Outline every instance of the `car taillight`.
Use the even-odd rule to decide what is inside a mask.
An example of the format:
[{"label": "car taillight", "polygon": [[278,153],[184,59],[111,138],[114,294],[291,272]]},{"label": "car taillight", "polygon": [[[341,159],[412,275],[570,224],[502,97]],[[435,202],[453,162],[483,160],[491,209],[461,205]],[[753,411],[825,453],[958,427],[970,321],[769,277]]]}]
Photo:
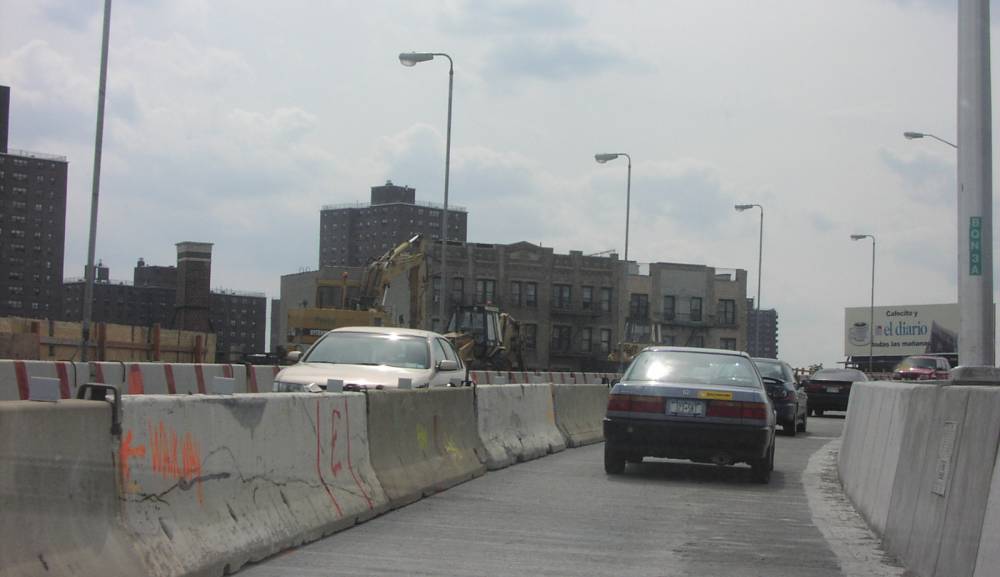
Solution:
[{"label": "car taillight", "polygon": [[805,386],[807,392],[820,392],[822,388],[822,384],[809,382]]},{"label": "car taillight", "polygon": [[742,404],[742,413],[741,417],[744,419],[757,420],[767,420],[767,415],[768,407],[765,403],[746,402]]},{"label": "car taillight", "polygon": [[705,414],[709,417],[728,418],[740,418],[742,413],[741,403],[732,401],[719,401],[710,401]]},{"label": "car taillight", "polygon": [[657,396],[612,394],[609,398],[607,406],[607,411],[652,413],[663,413],[665,409],[666,398]]},{"label": "car taillight", "polygon": [[631,395],[611,394],[608,399],[607,410],[610,411],[616,411],[625,412],[630,411],[631,405]]},{"label": "car taillight", "polygon": [[784,397],[784,400],[788,401],[792,401],[796,400],[796,392],[793,390],[787,390]]}]

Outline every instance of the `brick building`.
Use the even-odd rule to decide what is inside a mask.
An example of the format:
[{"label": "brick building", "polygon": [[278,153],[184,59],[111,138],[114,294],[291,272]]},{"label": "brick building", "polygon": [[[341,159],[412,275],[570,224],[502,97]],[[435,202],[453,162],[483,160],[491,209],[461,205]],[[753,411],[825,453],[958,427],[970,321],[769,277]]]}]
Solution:
[{"label": "brick building", "polygon": [[[418,234],[428,238],[440,238],[443,207],[434,203],[416,202],[414,188],[398,186],[389,181],[385,185],[372,187],[370,204],[347,204],[326,206],[321,210],[319,267],[330,266],[362,266],[375,259],[400,243]],[[448,212],[449,240],[465,241],[467,237],[467,211],[462,207],[450,206]]]},{"label": "brick building", "polygon": [[747,350],[753,357],[778,358],[778,315],[776,309],[764,309],[757,311],[754,307],[754,299],[747,299],[747,328],[748,346]]},{"label": "brick building", "polygon": [[0,85],[0,316],[16,316],[36,318],[57,318],[60,312],[65,233],[67,181],[68,162],[65,157],[39,153],[8,149],[10,89]]}]

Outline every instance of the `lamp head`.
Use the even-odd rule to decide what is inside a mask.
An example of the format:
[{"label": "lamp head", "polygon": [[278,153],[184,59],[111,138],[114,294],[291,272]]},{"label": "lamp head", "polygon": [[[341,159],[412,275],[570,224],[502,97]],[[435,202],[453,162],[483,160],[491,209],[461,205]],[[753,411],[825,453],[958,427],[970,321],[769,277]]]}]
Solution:
[{"label": "lamp head", "polygon": [[871,235],[864,234],[853,234],[849,237],[854,241],[860,240],[871,237],[869,236]]},{"label": "lamp head", "polygon": [[924,133],[909,131],[902,133],[906,139],[919,139],[924,137],[925,135]]},{"label": "lamp head", "polygon": [[598,163],[603,164],[607,162],[618,158],[620,154],[616,153],[603,153],[595,155],[595,159]]},{"label": "lamp head", "polygon": [[425,53],[412,52],[408,53],[399,53],[399,59],[401,64],[408,67],[413,67],[418,63],[428,61],[433,59],[434,55],[430,53]]},{"label": "lamp head", "polygon": [[735,210],[739,211],[740,212],[754,208],[752,204],[738,204],[734,206]]}]

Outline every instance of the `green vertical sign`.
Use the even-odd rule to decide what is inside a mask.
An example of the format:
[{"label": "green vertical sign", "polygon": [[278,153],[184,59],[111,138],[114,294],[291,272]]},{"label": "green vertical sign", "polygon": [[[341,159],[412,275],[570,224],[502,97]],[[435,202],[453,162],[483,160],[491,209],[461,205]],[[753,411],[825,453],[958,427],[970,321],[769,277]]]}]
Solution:
[{"label": "green vertical sign", "polygon": [[975,216],[970,218],[969,233],[969,272],[970,276],[982,276],[982,218]]}]

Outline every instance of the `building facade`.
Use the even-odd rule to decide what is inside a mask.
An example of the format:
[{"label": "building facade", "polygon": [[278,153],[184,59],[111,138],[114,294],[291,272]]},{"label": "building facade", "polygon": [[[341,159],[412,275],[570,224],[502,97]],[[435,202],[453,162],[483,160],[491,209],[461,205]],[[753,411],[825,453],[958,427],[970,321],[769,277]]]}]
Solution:
[{"label": "building facade", "polygon": [[754,299],[747,299],[747,328],[748,346],[747,350],[753,357],[772,358],[778,358],[778,315],[776,309],[764,309],[757,311],[754,307]]},{"label": "building facade", "polygon": [[[372,187],[370,204],[325,205],[320,214],[320,242],[319,267],[330,266],[364,266],[404,241],[418,234],[428,238],[440,238],[443,207],[437,204],[416,201],[414,188],[395,185],[389,180],[385,185]],[[448,240],[465,242],[467,236],[467,211],[460,207],[450,206],[448,212]]]},{"label": "building facade", "polygon": [[[178,268],[173,266],[152,266],[139,259],[130,282],[112,280],[107,268],[102,265],[96,266],[92,321],[139,326],[150,326],[157,324],[165,328],[176,328],[180,310],[188,315],[206,313],[207,332],[216,333],[216,362],[240,362],[244,354],[264,352],[266,337],[266,297],[262,294],[218,289],[210,291],[206,300],[200,297],[191,302],[178,304],[178,299],[189,298],[201,289],[197,286],[189,286],[186,294],[178,290]],[[84,278],[66,279],[63,290],[62,319],[70,321],[79,321],[82,317],[85,282]],[[188,274],[187,278],[198,283],[197,275]],[[203,310],[202,302],[208,302],[208,311]]]},{"label": "building facade", "polygon": [[65,157],[17,150],[7,149],[9,118],[9,87],[0,86],[0,316],[15,316],[35,318],[58,318],[60,314],[62,276],[64,253],[68,162]]}]

